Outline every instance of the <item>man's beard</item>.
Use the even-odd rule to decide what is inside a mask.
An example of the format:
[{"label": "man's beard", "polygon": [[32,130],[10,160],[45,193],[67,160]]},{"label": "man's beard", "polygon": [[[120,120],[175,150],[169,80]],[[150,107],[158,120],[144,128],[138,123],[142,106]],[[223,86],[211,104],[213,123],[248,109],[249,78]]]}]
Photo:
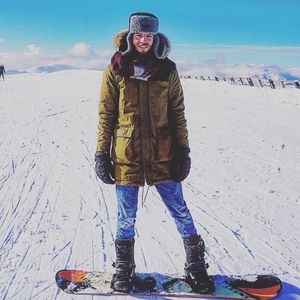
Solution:
[{"label": "man's beard", "polygon": [[[137,45],[138,48],[142,50],[143,51],[139,53],[143,54],[148,53],[149,52],[151,47],[150,46],[149,44],[140,44],[142,45]],[[144,52],[145,51],[147,52]]]}]

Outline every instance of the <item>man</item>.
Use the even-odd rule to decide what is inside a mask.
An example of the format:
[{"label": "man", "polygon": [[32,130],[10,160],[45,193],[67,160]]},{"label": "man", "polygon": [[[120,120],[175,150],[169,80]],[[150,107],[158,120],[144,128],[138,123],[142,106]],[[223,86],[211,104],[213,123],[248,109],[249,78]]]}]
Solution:
[{"label": "man", "polygon": [[3,64],[1,64],[0,67],[0,79],[2,75],[2,77],[4,82],[4,77],[5,69]]},{"label": "man", "polygon": [[157,17],[148,13],[134,13],[129,18],[129,29],[119,32],[114,39],[114,44],[117,50],[111,60],[111,64],[104,70],[99,107],[99,129],[97,147],[95,158],[96,163],[95,168],[97,174],[104,183],[115,184],[118,203],[118,217],[117,232],[115,244],[116,256],[116,270],[111,285],[115,291],[128,292],[131,288],[135,269],[134,252],[134,228],[136,216],[139,186],[146,184],[155,186],[175,221],[178,230],[182,237],[186,253],[185,271],[187,280],[192,284],[195,290],[204,293],[213,290],[213,282],[208,276],[204,259],[204,242],[197,233],[192,217],[183,198],[181,182],[189,175],[191,161],[189,155],[190,151],[184,111],[183,93],[175,63],[166,58],[170,51],[170,42],[164,34],[158,32],[159,21]]}]

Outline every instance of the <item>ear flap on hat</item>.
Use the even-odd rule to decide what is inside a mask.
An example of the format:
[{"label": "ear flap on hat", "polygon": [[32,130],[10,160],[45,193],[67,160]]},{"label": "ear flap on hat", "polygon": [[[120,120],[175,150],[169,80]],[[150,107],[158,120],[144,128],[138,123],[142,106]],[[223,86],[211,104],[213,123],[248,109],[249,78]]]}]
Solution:
[{"label": "ear flap on hat", "polygon": [[133,47],[132,36],[133,34],[132,33],[128,33],[126,38],[127,44],[127,49],[123,52],[122,53],[123,56],[127,55],[131,52]]},{"label": "ear flap on hat", "polygon": [[159,32],[156,36],[155,34],[155,40],[153,46],[153,51],[155,55],[158,59],[163,59],[167,57],[171,50],[171,44],[168,38],[164,34],[160,33]]}]

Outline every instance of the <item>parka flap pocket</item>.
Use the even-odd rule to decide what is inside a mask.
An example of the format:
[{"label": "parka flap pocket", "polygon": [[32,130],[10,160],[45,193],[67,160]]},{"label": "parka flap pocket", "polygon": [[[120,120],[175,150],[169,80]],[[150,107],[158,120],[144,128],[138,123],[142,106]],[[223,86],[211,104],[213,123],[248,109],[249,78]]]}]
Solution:
[{"label": "parka flap pocket", "polygon": [[156,161],[170,161],[172,158],[172,140],[171,131],[169,127],[160,127],[162,128],[157,128],[157,137],[156,148],[157,146],[156,153]]},{"label": "parka flap pocket", "polygon": [[121,127],[117,129],[116,130],[116,137],[118,137],[131,138],[132,136],[133,131],[133,127]]},{"label": "parka flap pocket", "polygon": [[135,157],[134,153],[133,140],[133,127],[120,127],[116,129],[113,143],[112,156],[114,163],[123,163],[127,164],[133,161],[134,157]]}]

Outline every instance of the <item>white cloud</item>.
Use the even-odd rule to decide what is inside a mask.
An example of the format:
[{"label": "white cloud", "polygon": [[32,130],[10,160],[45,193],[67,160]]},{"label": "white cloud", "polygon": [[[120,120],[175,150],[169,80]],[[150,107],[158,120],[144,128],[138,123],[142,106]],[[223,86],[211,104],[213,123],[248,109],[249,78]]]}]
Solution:
[{"label": "white cloud", "polygon": [[224,52],[227,48],[228,51],[233,50],[238,50],[242,49],[247,50],[260,50],[264,51],[266,50],[291,51],[289,50],[299,51],[300,47],[300,46],[277,46],[257,45],[233,45],[213,44],[184,44],[174,43],[173,46],[183,48],[187,48],[208,49],[222,49]]},{"label": "white cloud", "polygon": [[[65,68],[66,69],[92,69],[103,70],[108,65],[113,54],[113,50],[99,50],[95,51],[88,47],[81,47],[80,46],[75,47],[76,51],[71,54],[69,50],[64,53],[56,54],[48,54],[35,44],[28,44],[26,52],[1,52],[0,48],[0,59],[5,65],[7,70],[29,71],[44,70],[53,70]],[[86,56],[89,52],[90,56]]]},{"label": "white cloud", "polygon": [[259,64],[236,64],[232,65],[228,64],[210,64],[210,62],[203,63],[191,62],[182,60],[177,62],[177,66],[180,74],[184,75],[199,76],[203,76],[205,77],[209,76],[213,77],[216,76],[220,78],[224,77],[228,78],[233,77],[240,77],[265,78],[267,79],[270,78],[277,80],[281,79],[290,80],[299,80],[300,76],[300,67],[288,67],[275,65]]},{"label": "white cloud", "polygon": [[85,43],[81,42],[77,43],[68,51],[70,55],[77,57],[85,57],[94,56],[95,54],[95,53],[91,46]]},{"label": "white cloud", "polygon": [[200,69],[204,67],[208,67],[211,69],[218,69],[217,65],[224,65],[219,68],[220,72],[227,66],[236,65],[269,65],[267,66],[275,65],[282,66],[282,68],[289,68],[292,66],[300,66],[300,46],[270,46],[248,45],[204,45],[182,44],[174,44],[172,53],[171,54],[171,59],[174,58],[175,62],[181,61],[186,63],[181,63],[182,70],[193,69]]},{"label": "white cloud", "polygon": [[221,65],[219,64],[223,65],[226,64],[226,56],[223,52],[219,52],[215,54],[214,58],[206,60],[205,62],[204,60],[204,63],[212,65]]},{"label": "white cloud", "polygon": [[31,44],[27,45],[28,52],[27,53],[27,54],[34,55],[40,55],[42,53],[42,49],[34,44]]}]

